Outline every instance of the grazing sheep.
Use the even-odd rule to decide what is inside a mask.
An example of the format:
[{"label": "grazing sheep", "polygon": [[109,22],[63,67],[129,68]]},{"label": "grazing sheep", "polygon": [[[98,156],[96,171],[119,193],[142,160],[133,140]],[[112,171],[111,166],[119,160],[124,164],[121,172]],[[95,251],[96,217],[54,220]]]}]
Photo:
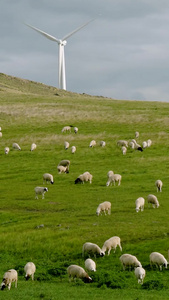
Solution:
[{"label": "grazing sheep", "polygon": [[89,258],[85,260],[85,268],[89,271],[97,272],[96,271],[96,263],[91,259]]},{"label": "grazing sheep", "polygon": [[55,184],[54,183],[53,175],[48,173],[44,173],[43,176],[43,185],[45,182],[48,183],[50,182],[51,184]]},{"label": "grazing sheep", "polygon": [[92,140],[89,145],[89,147],[93,147],[96,146],[96,141],[94,140]]},{"label": "grazing sheep", "polygon": [[157,188],[157,193],[158,191],[162,192],[162,186],[163,184],[161,180],[157,180],[155,183],[155,185]]},{"label": "grazing sheep", "polygon": [[142,267],[141,263],[140,263],[136,257],[137,256],[134,256],[130,254],[122,254],[124,255],[120,256],[120,261],[123,267],[123,270],[125,270],[128,266],[130,271],[133,266],[133,268],[136,267]]},{"label": "grazing sheep", "polygon": [[4,274],[2,283],[1,284],[1,290],[2,290],[6,287],[8,287],[9,291],[10,290],[12,282],[15,282],[15,288],[17,288],[17,284],[18,276],[17,271],[15,269],[11,269],[9,270]]},{"label": "grazing sheep", "polygon": [[34,279],[34,274],[36,270],[36,267],[34,263],[33,262],[29,262],[25,265],[24,270],[26,274],[25,277],[26,280],[28,280],[31,276],[33,281]]},{"label": "grazing sheep", "polygon": [[114,175],[114,173],[111,169],[109,172],[108,170],[107,177],[107,178],[112,177],[110,176]]},{"label": "grazing sheep", "polygon": [[8,154],[10,150],[9,147],[5,147],[4,150],[5,154]]},{"label": "grazing sheep", "polygon": [[134,272],[137,279],[138,279],[138,283],[140,284],[144,284],[143,283],[146,273],[145,269],[141,267],[136,267]]},{"label": "grazing sheep", "polygon": [[65,151],[66,150],[69,148],[69,142],[65,141],[64,144]]},{"label": "grazing sheep", "polygon": [[168,262],[167,261],[164,256],[160,253],[156,252],[152,252],[150,255],[150,266],[153,267],[151,266],[156,265],[157,269],[158,267],[161,272],[163,267],[163,266],[167,269]]},{"label": "grazing sheep", "polygon": [[99,206],[97,208],[96,212],[97,216],[98,216],[103,213],[106,215],[106,211],[110,216],[111,212],[111,203],[107,201],[104,202],[99,204]]},{"label": "grazing sheep", "polygon": [[126,155],[127,151],[127,148],[124,146],[122,146],[121,151],[122,149],[122,154],[125,155]]},{"label": "grazing sheep", "polygon": [[136,212],[139,212],[139,210],[142,211],[144,210],[145,200],[143,197],[138,197],[140,198],[136,199],[135,203],[136,207]]},{"label": "grazing sheep", "polygon": [[124,146],[127,148],[128,146],[128,142],[125,140],[120,140],[117,142],[117,146],[121,147]]},{"label": "grazing sheep", "polygon": [[57,169],[59,174],[64,173],[69,173],[68,168],[67,166],[57,166]]},{"label": "grazing sheep", "polygon": [[17,150],[21,150],[21,148],[17,143],[13,143],[12,145],[13,149]]},{"label": "grazing sheep", "polygon": [[135,145],[134,142],[130,141],[129,143],[129,147],[132,149],[135,149]]},{"label": "grazing sheep", "polygon": [[115,237],[112,237],[104,242],[102,249],[102,250],[105,254],[106,251],[108,251],[108,255],[110,255],[111,249],[114,249],[114,254],[118,245],[120,249],[122,252],[122,249],[120,239],[118,236],[113,236]]},{"label": "grazing sheep", "polygon": [[77,147],[73,146],[71,148],[71,152],[73,155],[76,151],[76,148]]},{"label": "grazing sheep", "polygon": [[139,132],[137,130],[135,133],[135,138],[138,138],[139,136]]},{"label": "grazing sheep", "polygon": [[149,203],[152,204],[153,208],[158,208],[159,207],[159,203],[157,197],[155,195],[149,194],[147,198],[148,202],[149,205]]},{"label": "grazing sheep", "polygon": [[106,146],[106,142],[104,141],[100,141],[100,145],[101,147],[105,147]]},{"label": "grazing sheep", "polygon": [[74,133],[76,134],[78,132],[78,128],[76,127],[74,127]]},{"label": "grazing sheep", "polygon": [[120,174],[112,174],[111,177],[110,175],[106,184],[106,186],[112,185],[112,181],[114,184],[115,187],[115,182],[118,182],[118,187],[121,183],[122,177]]},{"label": "grazing sheep", "polygon": [[93,176],[88,172],[86,172],[82,174],[78,176],[79,177],[75,180],[75,184],[80,183],[82,183],[85,184],[83,183],[89,181],[91,185],[92,181]]},{"label": "grazing sheep", "polygon": [[64,126],[62,129],[62,133],[65,132],[71,132],[71,127],[73,126]]},{"label": "grazing sheep", "polygon": [[93,243],[87,242],[83,244],[82,251],[82,256],[84,257],[85,254],[88,254],[89,258],[91,254],[92,255],[96,258],[96,255],[102,256],[101,257],[105,255],[104,253],[98,245]]},{"label": "grazing sheep", "polygon": [[58,166],[62,166],[67,167],[68,172],[66,173],[70,173],[69,172],[70,161],[68,160],[61,160],[59,164],[58,165]]},{"label": "grazing sheep", "polygon": [[151,139],[148,139],[147,142],[147,147],[149,147],[153,144],[152,143]]},{"label": "grazing sheep", "polygon": [[35,187],[34,192],[35,190],[35,199],[38,199],[38,195],[41,194],[42,195],[42,199],[44,199],[44,195],[47,191],[48,193],[48,188],[46,187]]},{"label": "grazing sheep", "polygon": [[132,139],[132,141],[134,144],[134,149],[142,152],[143,150],[141,146],[141,145],[138,144],[135,139]]},{"label": "grazing sheep", "polygon": [[69,276],[69,281],[71,281],[71,279],[76,280],[76,278],[81,279],[86,282],[91,282],[92,280],[92,279],[83,268],[77,265],[71,265],[67,268],[67,272]]},{"label": "grazing sheep", "polygon": [[142,145],[143,149],[147,148],[147,142],[145,141],[143,141]]},{"label": "grazing sheep", "polygon": [[34,151],[37,147],[38,146],[34,143],[31,144],[31,149],[29,150]]}]

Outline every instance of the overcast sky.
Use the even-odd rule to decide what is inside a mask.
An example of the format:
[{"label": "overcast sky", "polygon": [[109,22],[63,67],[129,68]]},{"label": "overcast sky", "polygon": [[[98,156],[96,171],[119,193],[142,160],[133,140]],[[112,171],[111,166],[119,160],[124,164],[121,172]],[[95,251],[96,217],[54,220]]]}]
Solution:
[{"label": "overcast sky", "polygon": [[74,92],[109,97],[116,99],[123,99],[155,101],[169,101],[169,0],[65,0],[0,0],[0,68],[0,72],[10,75],[31,80],[58,87],[58,44],[47,39],[35,31],[26,26],[24,22],[32,25],[59,39],[91,19],[95,18],[95,20],[69,38],[65,47],[66,73],[67,90]]}]

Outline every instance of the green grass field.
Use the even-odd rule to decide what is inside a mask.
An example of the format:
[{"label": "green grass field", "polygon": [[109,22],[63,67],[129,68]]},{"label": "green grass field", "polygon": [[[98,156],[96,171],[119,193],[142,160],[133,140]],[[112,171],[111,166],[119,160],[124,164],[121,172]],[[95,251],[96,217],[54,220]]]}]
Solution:
[{"label": "green grass field", "polygon": [[[0,299],[5,300],[43,299],[47,300],[78,299],[169,299],[169,269],[161,271],[150,268],[149,257],[150,253],[154,251],[161,252],[168,260],[169,239],[169,197],[169,103],[159,102],[125,101],[66,92],[40,84],[0,74],[0,125],[2,129],[2,136],[0,142],[0,282],[6,270],[13,268],[17,269],[19,277],[17,290],[12,286],[11,290],[0,291]],[[146,271],[146,277],[142,286],[138,284],[133,271],[123,271],[119,259],[121,253],[118,248],[115,254],[111,252],[110,256],[96,259],[97,272],[89,275],[93,278],[92,284],[86,284],[81,281],[76,282],[69,282],[66,270],[70,264],[77,264],[84,267],[84,260],[82,256],[82,246],[86,241],[95,243],[102,247],[104,241],[115,235],[120,236],[123,249],[122,253],[129,253],[135,255],[141,262]],[[145,140],[152,139],[152,146],[141,152],[128,149],[127,154],[122,156],[121,149],[117,147],[117,141],[121,139],[130,140],[135,138],[135,131],[141,132],[137,142],[141,144]],[[144,212],[135,213],[135,200],[139,197],[147,198],[150,193],[157,196],[160,204],[158,209],[148,208],[147,200]],[[42,175],[47,172],[54,175],[54,185],[47,185],[49,190],[44,199],[35,200],[34,187],[43,185]],[[110,169],[123,176],[121,186],[115,186],[106,187],[107,173]],[[34,281],[25,281],[23,267],[29,261],[33,261],[37,268]],[[112,204],[112,211],[110,216],[96,216],[96,209],[99,203],[109,200]],[[87,183],[75,185],[74,180],[84,171],[89,171],[93,176],[92,184]],[[57,165],[61,159],[67,159],[71,161],[69,174],[58,174]],[[79,128],[78,134],[61,132],[63,126],[71,124]],[[77,152],[73,155],[70,149],[64,151],[64,140],[77,147]],[[163,182],[163,193],[157,193],[154,182],[160,178]],[[18,151],[11,149],[14,142],[18,143],[22,150]],[[89,144],[92,139],[96,140],[97,144],[95,148],[89,148]],[[33,142],[37,144],[37,149],[31,153],[30,147]],[[99,146],[100,140],[106,140],[106,145],[104,149]],[[4,149],[7,145],[10,149],[9,155],[4,155]]]}]

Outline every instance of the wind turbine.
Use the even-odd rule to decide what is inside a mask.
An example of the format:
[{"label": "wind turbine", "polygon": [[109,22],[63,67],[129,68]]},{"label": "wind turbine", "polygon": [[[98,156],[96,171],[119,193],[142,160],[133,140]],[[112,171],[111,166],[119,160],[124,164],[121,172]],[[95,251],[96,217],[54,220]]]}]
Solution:
[{"label": "wind turbine", "polygon": [[59,39],[37,28],[31,25],[25,23],[27,26],[38,32],[47,38],[53,41],[58,43],[59,48],[58,67],[59,71],[58,74],[59,84],[59,88],[62,89],[66,90],[66,79],[65,64],[65,60],[64,47],[65,47],[67,43],[66,39],[67,39],[87,25],[95,19],[92,19],[66,35],[61,39]]}]

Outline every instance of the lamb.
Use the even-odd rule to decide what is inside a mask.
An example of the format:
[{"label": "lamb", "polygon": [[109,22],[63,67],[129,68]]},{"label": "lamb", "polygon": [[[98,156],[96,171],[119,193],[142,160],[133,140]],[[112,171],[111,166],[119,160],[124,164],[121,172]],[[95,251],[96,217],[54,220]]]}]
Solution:
[{"label": "lamb", "polygon": [[153,208],[158,208],[159,207],[159,203],[157,197],[155,195],[149,194],[147,198],[148,202],[149,205],[149,203],[152,204]]},{"label": "lamb", "polygon": [[31,277],[33,281],[34,279],[34,274],[36,270],[36,267],[34,263],[33,262],[29,262],[24,266],[24,270],[26,274],[25,277],[26,281],[27,280]]},{"label": "lamb", "polygon": [[112,174],[111,177],[110,175],[106,184],[106,186],[108,186],[112,184],[112,182],[113,182],[115,186],[115,182],[118,182],[118,187],[121,183],[122,177],[120,174]]},{"label": "lamb", "polygon": [[9,147],[5,147],[4,150],[5,154],[8,154],[10,150]]},{"label": "lamb", "polygon": [[89,145],[89,147],[93,147],[96,146],[96,141],[94,140],[92,140]]},{"label": "lamb", "polygon": [[136,212],[139,212],[139,210],[142,211],[144,210],[145,200],[143,197],[138,197],[140,198],[137,198],[135,202],[136,208]]},{"label": "lamb", "polygon": [[144,284],[143,283],[146,273],[145,269],[141,267],[136,267],[134,272],[137,279],[138,279],[138,283],[140,284]]},{"label": "lamb", "polygon": [[73,155],[76,151],[76,148],[77,147],[73,146],[71,148],[71,152]]},{"label": "lamb", "polygon": [[122,149],[122,154],[125,155],[126,155],[127,151],[127,148],[124,146],[122,146],[121,151]]},{"label": "lamb", "polygon": [[76,127],[74,127],[74,133],[76,134],[78,132],[78,128]]},{"label": "lamb", "polygon": [[70,161],[68,160],[61,160],[59,164],[58,165],[58,166],[62,166],[67,167],[67,171],[69,171],[66,173],[70,173],[69,172]]},{"label": "lamb", "polygon": [[130,271],[132,267],[142,267],[141,263],[140,263],[136,257],[137,256],[134,256],[130,254],[122,254],[124,255],[120,256],[120,261],[123,267],[123,270],[125,270],[128,266]]},{"label": "lamb", "polygon": [[42,195],[42,199],[44,199],[44,195],[47,191],[48,193],[48,188],[46,187],[35,187],[34,191],[35,189],[35,199],[38,199],[38,195],[41,194]]},{"label": "lamb", "polygon": [[67,165],[66,167],[64,166],[57,166],[57,169],[59,174],[64,173],[69,173]]},{"label": "lamb", "polygon": [[71,265],[67,268],[67,272],[69,276],[69,282],[71,279],[76,280],[76,278],[82,279],[83,281],[87,282],[91,282],[92,280],[92,279],[83,268],[77,265]]},{"label": "lamb", "polygon": [[106,215],[106,211],[110,216],[111,212],[111,203],[107,201],[104,202],[99,204],[99,206],[97,208],[96,212],[97,216],[98,216],[103,213]]},{"label": "lamb", "polygon": [[71,127],[73,126],[64,126],[61,131],[63,132],[61,133],[66,132],[71,132]]},{"label": "lamb", "polygon": [[12,145],[13,149],[17,150],[21,150],[21,148],[17,143],[13,143]]},{"label": "lamb", "polygon": [[85,184],[83,183],[89,181],[91,185],[93,176],[88,172],[84,172],[83,174],[79,175],[77,179],[75,180],[75,184],[80,183],[82,183]]},{"label": "lamb", "polygon": [[65,141],[64,144],[65,151],[66,150],[69,148],[69,142]]},{"label": "lamb", "polygon": [[127,148],[128,146],[128,142],[125,140],[120,140],[117,142],[117,146],[121,147],[124,146]]},{"label": "lamb", "polygon": [[104,141],[100,141],[100,145],[101,147],[105,147],[106,146],[106,142]]},{"label": "lamb", "polygon": [[51,184],[55,184],[54,183],[53,175],[48,173],[44,173],[43,176],[43,183],[46,183],[44,182],[49,183],[50,181]]},{"label": "lamb", "polygon": [[160,253],[156,252],[152,252],[150,255],[150,266],[153,267],[151,266],[156,265],[157,269],[159,266],[159,270],[162,271],[163,266],[167,269],[168,262],[167,261],[164,256]]},{"label": "lamb", "polygon": [[30,151],[34,151],[37,147],[37,146],[34,142],[33,144],[32,142]]},{"label": "lamb", "polygon": [[110,255],[111,249],[114,249],[114,254],[118,245],[121,251],[122,251],[121,243],[120,241],[120,237],[116,236],[114,236],[104,242],[102,249],[102,250],[105,254],[106,251],[108,251],[108,255]]},{"label": "lamb", "polygon": [[11,269],[9,270],[4,274],[2,283],[1,284],[1,289],[2,291],[5,287],[9,287],[8,288],[10,291],[11,287],[12,282],[15,282],[15,288],[17,288],[18,274],[16,270],[15,269]]},{"label": "lamb", "polygon": [[157,193],[158,191],[162,192],[162,186],[163,184],[161,180],[156,180],[155,185],[157,188]]},{"label": "lamb", "polygon": [[89,258],[85,260],[85,268],[89,271],[96,272],[96,263],[91,259]]},{"label": "lamb", "polygon": [[98,245],[93,243],[87,242],[83,244],[82,251],[82,256],[84,257],[85,254],[88,254],[89,258],[91,254],[92,255],[96,258],[96,255],[102,256],[101,257],[105,255],[105,254]]},{"label": "lamb", "polygon": [[137,130],[135,133],[135,138],[138,138],[139,136],[139,132]]}]

